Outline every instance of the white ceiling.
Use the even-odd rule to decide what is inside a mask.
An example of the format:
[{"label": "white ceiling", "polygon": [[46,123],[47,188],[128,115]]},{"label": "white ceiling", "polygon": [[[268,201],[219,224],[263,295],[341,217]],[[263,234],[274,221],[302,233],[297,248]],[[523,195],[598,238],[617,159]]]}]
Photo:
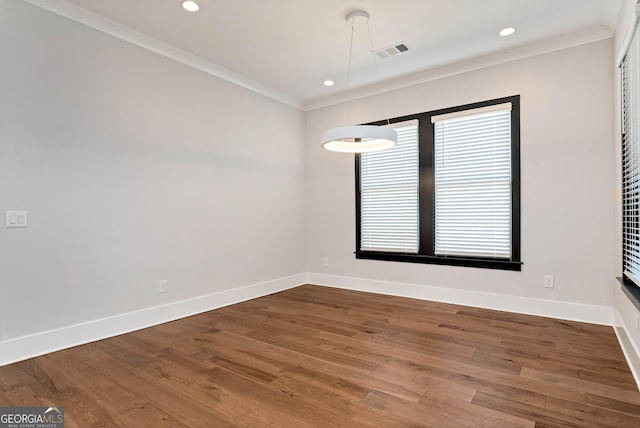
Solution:
[{"label": "white ceiling", "polygon": [[[59,3],[71,3],[198,57],[215,66],[229,70],[287,97],[303,108],[345,95],[350,29],[344,18],[347,12],[356,9],[364,9],[372,15],[369,22],[375,50],[403,41],[410,45],[411,51],[378,61],[381,82],[393,81],[459,63],[505,52],[512,52],[542,44],[548,47],[557,41],[602,39],[612,36],[622,0],[235,0],[197,0],[201,8],[197,13],[186,12],[180,7],[181,0],[53,0]],[[355,31],[352,74],[350,90],[378,83],[366,26],[358,26]],[[498,31],[507,26],[514,26],[519,30],[511,37],[499,37]],[[322,85],[325,79],[335,79],[335,86],[328,88]],[[26,0],[36,4],[47,0]]]}]

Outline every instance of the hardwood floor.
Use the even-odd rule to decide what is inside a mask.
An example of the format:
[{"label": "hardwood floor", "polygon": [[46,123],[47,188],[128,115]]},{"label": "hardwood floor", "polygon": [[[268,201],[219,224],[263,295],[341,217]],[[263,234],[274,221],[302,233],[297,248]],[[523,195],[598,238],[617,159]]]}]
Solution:
[{"label": "hardwood floor", "polygon": [[640,427],[640,396],[612,329],[609,327],[308,285],[151,328],[39,357],[0,368],[0,406],[65,406],[66,427],[489,427]]}]

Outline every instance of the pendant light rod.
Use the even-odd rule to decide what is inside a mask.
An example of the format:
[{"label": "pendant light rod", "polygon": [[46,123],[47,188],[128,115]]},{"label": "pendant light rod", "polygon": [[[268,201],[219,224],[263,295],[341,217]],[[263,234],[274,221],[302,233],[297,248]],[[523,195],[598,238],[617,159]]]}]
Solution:
[{"label": "pendant light rod", "polygon": [[[351,21],[351,27],[350,46],[349,50],[347,71],[346,90],[348,91],[350,88],[351,71],[352,63],[353,46],[355,27],[355,20],[357,16],[364,17],[368,23],[369,15],[366,11],[357,10],[351,12],[346,15],[346,20],[347,22]],[[347,127],[348,102],[344,102],[344,109],[343,126]]]}]

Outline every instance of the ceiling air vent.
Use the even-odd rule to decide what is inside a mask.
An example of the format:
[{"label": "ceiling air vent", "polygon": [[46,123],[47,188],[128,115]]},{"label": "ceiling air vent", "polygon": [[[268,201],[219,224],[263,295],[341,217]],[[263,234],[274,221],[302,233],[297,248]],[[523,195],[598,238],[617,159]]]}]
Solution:
[{"label": "ceiling air vent", "polygon": [[406,52],[410,50],[409,46],[405,42],[401,42],[375,51],[373,52],[380,58],[385,58]]}]

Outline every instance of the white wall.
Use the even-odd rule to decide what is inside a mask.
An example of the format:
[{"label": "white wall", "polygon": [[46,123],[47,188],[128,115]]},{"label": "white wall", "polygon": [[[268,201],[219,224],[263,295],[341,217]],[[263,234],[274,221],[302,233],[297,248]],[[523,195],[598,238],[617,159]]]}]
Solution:
[{"label": "white wall", "polygon": [[[380,291],[412,290],[411,295],[434,296],[462,296],[467,292],[493,293],[484,296],[485,301],[500,300],[502,309],[519,310],[525,302],[516,303],[516,297],[537,302],[543,310],[548,300],[583,305],[583,314],[572,318],[604,322],[611,321],[590,317],[589,310],[601,310],[612,305],[612,289],[616,272],[615,255],[617,243],[614,236],[615,216],[612,209],[615,199],[613,133],[614,74],[612,39],[600,41],[434,81],[349,103],[349,122],[360,123],[513,95],[521,94],[522,236],[522,272],[516,272],[355,259],[355,201],[353,156],[323,151],[319,144],[319,135],[325,129],[342,125],[343,106],[332,106],[307,113],[308,175],[307,223],[307,270],[312,278],[329,284],[345,286],[356,277],[377,286]],[[555,275],[555,289],[545,289],[542,282],[545,274]],[[323,266],[322,259],[329,256],[329,266]]]},{"label": "white wall", "polygon": [[[304,114],[300,111],[26,3],[0,0],[0,210],[28,210],[28,229],[0,229],[0,343],[48,331],[219,292],[300,275],[277,286],[292,286],[304,281]],[[169,280],[169,293],[158,294],[158,280]],[[208,303],[216,306],[215,296]]]}]

